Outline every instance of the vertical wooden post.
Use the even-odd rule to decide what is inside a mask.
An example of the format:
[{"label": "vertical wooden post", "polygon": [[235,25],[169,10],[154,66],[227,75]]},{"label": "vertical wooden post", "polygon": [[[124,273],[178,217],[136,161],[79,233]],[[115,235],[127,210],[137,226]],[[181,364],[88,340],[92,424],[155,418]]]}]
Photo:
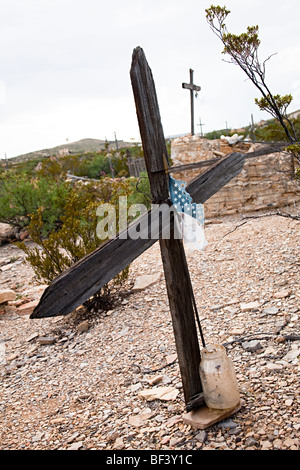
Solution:
[{"label": "vertical wooden post", "polygon": [[[202,391],[199,373],[200,353],[192,299],[192,288],[182,240],[174,238],[174,230],[171,229],[171,239],[160,239],[160,246],[170,307],[177,352],[183,387],[185,401],[187,405],[191,398]],[[131,69],[130,73],[144,153],[150,184],[153,201],[158,203],[165,201],[169,198],[168,181],[165,171],[165,162],[168,158],[153,77],[142,48],[136,48],[133,53]]]}]

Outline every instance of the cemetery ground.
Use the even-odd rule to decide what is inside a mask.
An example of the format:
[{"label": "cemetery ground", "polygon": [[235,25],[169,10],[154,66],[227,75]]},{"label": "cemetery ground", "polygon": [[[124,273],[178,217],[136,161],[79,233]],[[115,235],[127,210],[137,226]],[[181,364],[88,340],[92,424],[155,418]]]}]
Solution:
[{"label": "cemetery ground", "polygon": [[[299,406],[300,336],[299,327],[300,276],[299,237],[300,221],[267,215],[245,221],[240,214],[207,221],[205,228],[208,245],[202,253],[186,253],[199,314],[206,342],[223,343],[235,366],[242,402],[242,408],[229,418],[204,430],[194,428],[184,422],[185,406],[159,246],[158,242],[131,264],[127,290],[109,310],[88,312],[81,308],[64,317],[30,320],[29,315],[44,289],[35,279],[31,267],[24,262],[24,253],[12,244],[0,246],[1,292],[12,291],[7,302],[0,305],[0,450],[38,449],[157,450],[198,450],[203,449],[228,450],[299,450],[300,411]],[[133,290],[134,282],[143,275],[151,275],[152,285]]]}]

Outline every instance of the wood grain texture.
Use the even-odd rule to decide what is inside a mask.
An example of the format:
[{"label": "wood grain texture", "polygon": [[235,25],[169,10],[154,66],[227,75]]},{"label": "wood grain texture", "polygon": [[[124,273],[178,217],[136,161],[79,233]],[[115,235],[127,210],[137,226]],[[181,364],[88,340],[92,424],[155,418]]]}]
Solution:
[{"label": "wood grain texture", "polygon": [[159,107],[153,79],[152,72],[149,66],[145,67],[145,56],[142,49],[138,47],[133,52],[130,75],[134,96],[138,121],[145,159],[148,174],[152,172],[162,172],[157,178],[156,186],[152,188],[151,187],[153,198],[157,200],[157,189],[160,193],[160,197],[168,198],[168,187],[166,184],[166,176],[163,172],[165,167],[162,156],[164,156],[168,162],[168,156],[160,115]]},{"label": "wood grain texture", "polygon": [[243,167],[245,159],[245,154],[233,153],[224,158],[202,174],[201,183],[200,185],[198,176],[188,183],[186,189],[192,196],[194,203],[203,203],[215,194],[241,171]]},{"label": "wood grain texture", "polygon": [[[160,239],[160,246],[174,334],[186,405],[192,397],[202,391],[199,373],[200,354],[192,296],[192,290],[186,258],[182,240],[174,238],[174,218],[171,223],[171,235],[169,239]],[[157,168],[164,168],[164,159],[166,155],[165,141],[160,116],[154,81],[144,53],[141,48],[136,48],[133,54],[131,73],[132,86],[136,105],[145,158],[152,195],[156,200],[163,200],[169,196],[168,181],[164,171],[157,172]]]},{"label": "wood grain texture", "polygon": [[[207,160],[199,161],[187,164],[179,165],[174,166],[170,167],[170,173],[181,172],[186,170],[207,167],[211,167],[216,164],[218,164],[221,160],[220,156],[219,158],[215,158]],[[262,146],[264,147],[251,152],[244,154],[246,160],[251,158],[255,158],[261,156],[263,156],[278,152],[282,152],[286,144],[280,143],[275,143],[271,145]],[[231,154],[228,154],[225,158],[229,158]]]}]

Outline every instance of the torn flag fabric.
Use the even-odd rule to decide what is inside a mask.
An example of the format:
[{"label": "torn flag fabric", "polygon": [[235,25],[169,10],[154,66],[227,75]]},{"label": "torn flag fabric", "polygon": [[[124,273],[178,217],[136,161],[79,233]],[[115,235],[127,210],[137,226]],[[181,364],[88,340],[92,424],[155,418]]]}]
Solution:
[{"label": "torn flag fabric", "polygon": [[191,196],[186,190],[186,183],[183,181],[176,180],[169,174],[169,188],[171,200],[176,211],[179,217],[181,228],[182,237],[188,249],[193,250],[203,250],[207,244],[205,239],[204,230],[204,212],[203,205],[194,203]]}]

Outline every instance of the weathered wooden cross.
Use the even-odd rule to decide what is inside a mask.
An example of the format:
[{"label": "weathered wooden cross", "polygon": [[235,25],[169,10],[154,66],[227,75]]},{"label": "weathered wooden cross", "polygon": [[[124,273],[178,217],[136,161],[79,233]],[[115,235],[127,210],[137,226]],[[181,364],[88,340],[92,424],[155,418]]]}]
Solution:
[{"label": "weathered wooden cross", "polygon": [[[53,281],[44,292],[37,307],[36,307],[30,318],[42,318],[68,314],[87,300],[159,239],[177,352],[184,393],[185,403],[189,403],[192,397],[201,393],[202,389],[198,371],[200,359],[200,353],[195,318],[195,306],[191,281],[182,240],[174,238],[174,230],[170,230],[171,238],[162,239],[162,233],[167,224],[174,225],[174,218],[160,223],[159,207],[169,199],[168,178],[166,171],[166,165],[168,158],[153,77],[143,50],[139,47],[134,50],[130,74],[145,158],[154,206],[152,210],[137,219],[113,239],[107,241],[97,249],[80,260]],[[245,155],[238,153],[234,153],[221,160],[207,171],[190,182],[186,188],[196,203],[203,203],[240,172],[243,166]],[[133,239],[128,236],[132,227],[136,230],[146,227],[157,233],[157,238],[141,232],[141,238]]]},{"label": "weathered wooden cross", "polygon": [[201,87],[200,86],[196,86],[193,82],[193,74],[194,72],[191,68],[190,71],[190,83],[183,83],[182,86],[183,88],[191,90],[190,91],[190,96],[191,116],[191,134],[194,135],[194,91],[200,91],[201,89]]}]

